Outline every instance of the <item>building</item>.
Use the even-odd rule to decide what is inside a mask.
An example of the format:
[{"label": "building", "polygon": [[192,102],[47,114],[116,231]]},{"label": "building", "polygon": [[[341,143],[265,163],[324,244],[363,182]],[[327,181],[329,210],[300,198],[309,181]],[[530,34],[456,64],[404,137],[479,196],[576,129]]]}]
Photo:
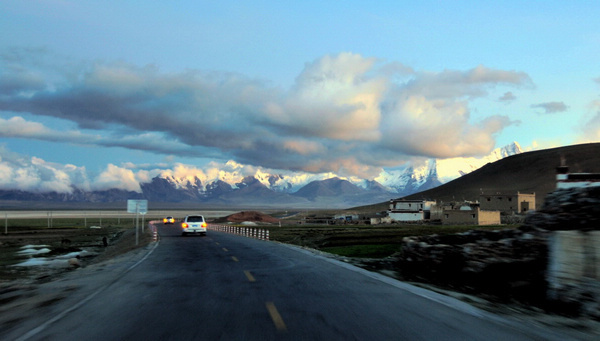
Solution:
[{"label": "building", "polygon": [[360,218],[358,214],[336,214],[338,215],[334,215],[334,219],[339,222],[355,222],[359,221]]},{"label": "building", "polygon": [[556,189],[563,189],[570,188],[585,187],[600,186],[600,173],[568,173],[568,166],[559,166],[557,169]]},{"label": "building", "polygon": [[418,200],[391,199],[389,204],[388,215],[392,221],[413,222],[422,221],[430,219],[430,207],[436,203],[432,201]]},{"label": "building", "polygon": [[504,194],[500,193],[492,194],[481,194],[479,200],[481,210],[490,211],[499,211],[504,214],[522,214],[535,209],[535,193],[529,194],[518,192],[514,194]]},{"label": "building", "polygon": [[464,224],[471,225],[501,225],[500,211],[491,211],[483,210],[479,207],[463,206],[457,209],[444,209],[441,220],[443,225],[460,225]]}]

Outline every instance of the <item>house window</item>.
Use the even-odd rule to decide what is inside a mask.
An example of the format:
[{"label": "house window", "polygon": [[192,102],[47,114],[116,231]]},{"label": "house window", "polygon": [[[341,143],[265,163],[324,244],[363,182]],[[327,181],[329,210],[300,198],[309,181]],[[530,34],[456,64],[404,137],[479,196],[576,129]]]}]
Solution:
[{"label": "house window", "polygon": [[488,200],[486,201],[491,201],[491,198],[489,197],[485,198]]},{"label": "house window", "polygon": [[476,217],[476,216],[477,215],[473,214],[471,215],[474,220]]},{"label": "house window", "polygon": [[449,218],[449,214],[446,214],[444,215],[446,219]]},{"label": "house window", "polygon": [[512,197],[508,197],[508,201],[512,201]]}]

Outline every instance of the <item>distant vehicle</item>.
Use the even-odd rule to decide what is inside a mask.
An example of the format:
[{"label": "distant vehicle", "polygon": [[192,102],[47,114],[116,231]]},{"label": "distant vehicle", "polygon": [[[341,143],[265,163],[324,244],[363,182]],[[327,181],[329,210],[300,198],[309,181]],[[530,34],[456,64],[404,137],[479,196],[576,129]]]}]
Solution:
[{"label": "distant vehicle", "polygon": [[184,219],[181,225],[182,231],[182,235],[184,236],[188,234],[197,234],[206,235],[207,227],[207,223],[202,215],[187,215]]},{"label": "distant vehicle", "polygon": [[165,218],[164,217],[163,222],[165,224],[174,224],[175,220],[172,216],[169,216]]}]

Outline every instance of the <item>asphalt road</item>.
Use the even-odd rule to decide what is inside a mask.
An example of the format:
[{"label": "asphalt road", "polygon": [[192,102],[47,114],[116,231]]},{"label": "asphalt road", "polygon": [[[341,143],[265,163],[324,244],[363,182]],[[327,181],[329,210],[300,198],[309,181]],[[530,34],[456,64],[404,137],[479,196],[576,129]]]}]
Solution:
[{"label": "asphalt road", "polygon": [[159,226],[160,241],[137,257],[80,272],[80,284],[74,285],[70,296],[33,316],[30,321],[11,333],[8,339],[23,340],[554,340],[570,339],[539,327],[508,320],[474,308],[460,301],[403,283],[300,248],[213,231],[204,237],[198,236],[181,237],[177,225]]}]

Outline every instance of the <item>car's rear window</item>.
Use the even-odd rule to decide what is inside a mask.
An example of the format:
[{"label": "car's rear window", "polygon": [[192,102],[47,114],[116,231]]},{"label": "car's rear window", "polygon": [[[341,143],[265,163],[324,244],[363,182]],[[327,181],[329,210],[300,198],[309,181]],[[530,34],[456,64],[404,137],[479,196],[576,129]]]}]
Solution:
[{"label": "car's rear window", "polygon": [[201,216],[189,216],[187,220],[189,222],[203,222],[204,220],[205,219]]}]

